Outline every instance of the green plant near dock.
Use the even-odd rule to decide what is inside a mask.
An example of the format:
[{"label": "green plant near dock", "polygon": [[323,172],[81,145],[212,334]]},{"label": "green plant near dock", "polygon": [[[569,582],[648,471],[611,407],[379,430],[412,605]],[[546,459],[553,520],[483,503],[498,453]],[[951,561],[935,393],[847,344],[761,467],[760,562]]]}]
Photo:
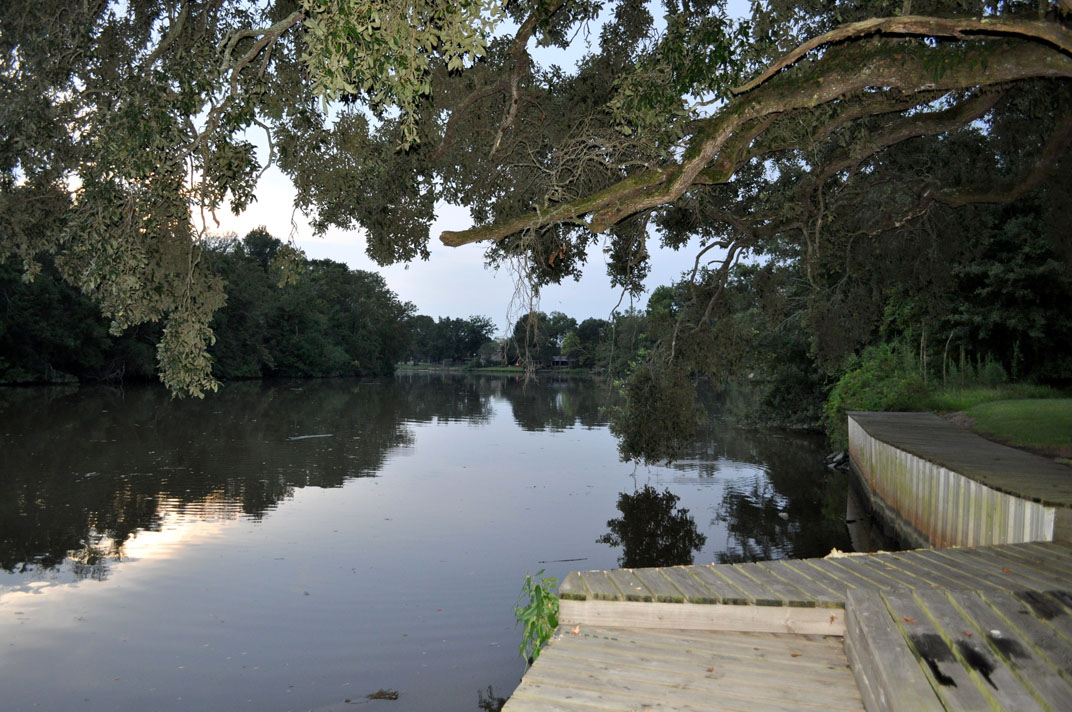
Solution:
[{"label": "green plant near dock", "polygon": [[559,601],[555,592],[558,582],[556,578],[543,575],[545,570],[541,569],[534,575],[526,574],[515,610],[516,620],[523,626],[521,642],[519,648],[519,654],[528,665],[532,664],[539,655],[542,648],[550,639],[558,624]]}]

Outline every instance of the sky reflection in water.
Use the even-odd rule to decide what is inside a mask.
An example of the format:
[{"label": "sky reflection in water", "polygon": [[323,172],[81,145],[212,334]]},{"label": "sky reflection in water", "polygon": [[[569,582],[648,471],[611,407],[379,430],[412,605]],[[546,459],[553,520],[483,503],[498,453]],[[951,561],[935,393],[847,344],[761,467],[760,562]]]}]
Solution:
[{"label": "sky reflection in water", "polygon": [[814,440],[711,428],[679,464],[651,469],[620,463],[601,408],[609,398],[605,386],[576,380],[525,387],[505,378],[401,377],[384,382],[328,381],[281,384],[233,384],[206,401],[171,401],[160,389],[0,390],[0,670],[4,709],[346,709],[383,687],[400,691],[399,702],[373,701],[367,706],[412,710],[477,710],[490,697],[507,697],[523,672],[512,611],[524,573],[542,569],[560,578],[572,568],[614,568],[623,551],[600,543],[620,496],[650,486],[673,491],[707,540],[696,562],[825,554],[833,545],[844,549],[844,481],[822,466],[822,445]]}]

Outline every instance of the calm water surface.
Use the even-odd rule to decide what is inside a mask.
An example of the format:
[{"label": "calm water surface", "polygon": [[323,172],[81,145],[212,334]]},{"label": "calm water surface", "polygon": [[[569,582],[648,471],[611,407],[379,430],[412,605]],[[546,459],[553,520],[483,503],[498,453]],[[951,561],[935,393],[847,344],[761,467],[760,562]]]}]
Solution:
[{"label": "calm water surface", "polygon": [[[844,526],[846,481],[823,466],[821,440],[712,426],[684,459],[668,467],[638,468],[620,462],[603,413],[607,387],[582,380],[531,385],[495,378],[403,376],[382,383],[339,380],[280,384],[232,384],[205,401],[172,401],[161,389],[0,389],[0,708],[7,710],[332,710],[491,711],[512,692],[522,673],[513,609],[524,574],[543,568],[559,578],[573,568],[614,568],[629,552],[601,542],[611,520],[621,518],[618,498],[651,487],[677,495],[707,542],[695,555],[696,563],[816,555],[850,547]],[[380,688],[399,691],[398,701],[366,699]]]}]

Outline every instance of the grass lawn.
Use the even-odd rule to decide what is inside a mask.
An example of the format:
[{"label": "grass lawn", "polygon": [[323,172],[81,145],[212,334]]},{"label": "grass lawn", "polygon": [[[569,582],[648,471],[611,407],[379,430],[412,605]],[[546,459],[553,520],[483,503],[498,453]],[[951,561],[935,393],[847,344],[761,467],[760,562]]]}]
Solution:
[{"label": "grass lawn", "polygon": [[964,414],[974,421],[972,429],[982,434],[1005,443],[1025,447],[1061,451],[1072,446],[1072,398],[1048,398],[1041,399],[1005,400],[981,403],[967,409]]}]

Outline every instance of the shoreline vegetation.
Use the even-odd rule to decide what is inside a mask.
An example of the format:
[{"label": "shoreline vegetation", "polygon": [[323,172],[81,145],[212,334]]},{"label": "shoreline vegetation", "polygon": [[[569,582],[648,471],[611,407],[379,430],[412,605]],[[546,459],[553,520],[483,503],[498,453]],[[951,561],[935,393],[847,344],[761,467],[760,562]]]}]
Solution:
[{"label": "shoreline vegetation", "polygon": [[[649,357],[672,329],[686,301],[679,285],[655,288],[646,307],[579,321],[563,313],[533,311],[521,316],[507,335],[496,338],[494,321],[484,316],[431,318],[394,294],[379,276],[328,260],[313,260],[287,252],[286,245],[260,228],[239,239],[221,240],[206,247],[207,258],[226,281],[227,303],[214,317],[213,375],[223,382],[263,379],[386,376],[396,373],[458,373],[515,376],[604,378],[628,395],[639,388],[638,412],[619,411],[633,441],[654,429],[684,442],[698,401],[689,398],[690,384],[702,383],[703,401],[719,403],[714,415],[740,426],[824,431],[834,452],[846,449],[845,411],[933,411],[996,441],[1066,459],[1072,454],[1071,358],[1056,340],[1043,358],[1038,343],[1023,341],[992,343],[961,328],[950,330],[883,327],[868,345],[834,364],[820,361],[807,331],[790,319],[769,333],[758,327],[766,322],[745,297],[758,278],[752,268],[739,267],[726,287],[736,299],[711,333],[738,344],[727,352],[717,338],[709,346],[718,368],[653,373]],[[109,321],[89,299],[61,280],[50,262],[32,284],[22,280],[17,266],[6,261],[0,267],[0,384],[113,383],[154,380],[160,325],[149,323],[111,334]],[[297,276],[285,280],[280,260],[293,260]],[[666,421],[648,411],[655,407],[682,417]]]}]

